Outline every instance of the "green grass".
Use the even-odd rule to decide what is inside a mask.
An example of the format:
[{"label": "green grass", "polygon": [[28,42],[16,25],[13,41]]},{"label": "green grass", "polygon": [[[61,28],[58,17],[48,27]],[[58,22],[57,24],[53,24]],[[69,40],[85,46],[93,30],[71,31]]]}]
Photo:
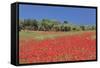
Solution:
[{"label": "green grass", "polygon": [[[79,35],[83,33],[85,31],[80,31],[74,32],[76,31],[66,32],[52,32],[54,33],[48,32],[49,33],[42,31],[20,31],[19,34],[20,39],[26,39],[31,38],[39,40],[50,39],[52,39],[58,37],[69,35],[77,35],[75,34]],[[46,33],[47,33],[47,34],[46,35]]]},{"label": "green grass", "polygon": [[28,38],[32,38],[40,40],[51,38],[51,39],[59,36],[62,36],[63,34],[56,33],[54,34],[41,34],[41,32],[37,32],[35,31],[29,32],[31,31],[27,32],[21,31],[19,35],[21,39],[22,38],[27,39]]}]

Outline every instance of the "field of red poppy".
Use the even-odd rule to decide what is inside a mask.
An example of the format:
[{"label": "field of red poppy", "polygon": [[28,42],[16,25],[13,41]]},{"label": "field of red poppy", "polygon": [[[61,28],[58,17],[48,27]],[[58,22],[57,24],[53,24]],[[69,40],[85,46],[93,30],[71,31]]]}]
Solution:
[{"label": "field of red poppy", "polygon": [[37,31],[21,31],[19,34],[19,63],[21,64],[34,63],[55,62],[68,61],[72,61],[89,60],[95,60],[96,58],[96,35],[95,31],[81,31],[73,32],[75,31],[71,32],[53,32]]}]

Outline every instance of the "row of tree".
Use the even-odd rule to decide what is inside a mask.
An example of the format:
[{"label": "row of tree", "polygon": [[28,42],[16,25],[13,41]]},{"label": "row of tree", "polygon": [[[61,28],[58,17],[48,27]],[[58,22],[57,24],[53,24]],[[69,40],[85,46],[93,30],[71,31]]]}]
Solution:
[{"label": "row of tree", "polygon": [[88,26],[82,25],[78,26],[80,25],[75,25],[70,23],[67,21],[62,22],[58,21],[51,20],[47,19],[43,19],[40,21],[39,21],[35,19],[25,19],[23,20],[19,20],[19,31],[23,30],[27,30],[40,31],[77,31],[84,30],[82,31],[87,30],[95,30],[96,28],[96,26],[94,25]]}]

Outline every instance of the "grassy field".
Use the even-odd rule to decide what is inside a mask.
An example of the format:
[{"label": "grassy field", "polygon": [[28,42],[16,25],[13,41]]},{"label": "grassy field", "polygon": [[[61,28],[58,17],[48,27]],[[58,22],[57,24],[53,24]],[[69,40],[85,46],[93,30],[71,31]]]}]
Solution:
[{"label": "grassy field", "polygon": [[[19,35],[21,39],[25,39],[32,38],[38,40],[51,39],[53,39],[57,37],[68,36],[74,35],[78,35],[82,34],[86,32],[96,32],[94,31],[79,31],[75,32],[77,31],[65,32],[50,32],[46,31],[48,32],[40,31],[22,31],[18,33],[20,34]],[[95,38],[95,35],[92,37]]]},{"label": "grassy field", "polygon": [[74,32],[76,31],[66,32],[59,32],[61,31],[57,32],[47,31],[48,32],[42,31],[20,31],[19,34],[19,60],[20,64],[31,63],[36,63],[49,62],[66,61],[70,61],[87,60],[95,60],[96,58],[96,35],[95,31],[78,31]]}]

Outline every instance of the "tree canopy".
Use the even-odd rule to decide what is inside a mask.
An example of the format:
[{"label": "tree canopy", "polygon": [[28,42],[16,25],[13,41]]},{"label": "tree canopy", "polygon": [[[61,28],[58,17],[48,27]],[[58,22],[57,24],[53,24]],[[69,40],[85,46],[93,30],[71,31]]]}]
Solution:
[{"label": "tree canopy", "polygon": [[19,31],[23,30],[27,30],[40,31],[77,31],[84,30],[82,31],[87,30],[95,30],[96,28],[96,26],[94,25],[89,26],[81,25],[80,26],[78,25],[72,24],[67,21],[63,21],[63,22],[53,20],[45,19],[39,20],[41,21],[34,19],[25,19],[23,20],[19,20]]}]

